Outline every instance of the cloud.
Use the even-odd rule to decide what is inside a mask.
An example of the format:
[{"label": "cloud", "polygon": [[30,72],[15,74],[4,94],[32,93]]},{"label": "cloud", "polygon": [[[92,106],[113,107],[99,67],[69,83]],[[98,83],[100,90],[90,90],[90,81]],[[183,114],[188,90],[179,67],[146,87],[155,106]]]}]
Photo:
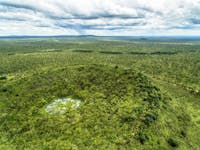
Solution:
[{"label": "cloud", "polygon": [[108,1],[96,0],[41,0],[36,2],[35,0],[0,0],[0,35],[73,35],[84,34],[107,35],[160,35],[193,34],[200,34],[200,0],[131,0],[110,0]]}]

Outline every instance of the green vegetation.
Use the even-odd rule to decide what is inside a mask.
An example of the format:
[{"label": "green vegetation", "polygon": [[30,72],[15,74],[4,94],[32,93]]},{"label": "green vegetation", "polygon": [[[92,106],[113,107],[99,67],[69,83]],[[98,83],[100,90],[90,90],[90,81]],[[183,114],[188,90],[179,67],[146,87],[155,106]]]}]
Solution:
[{"label": "green vegetation", "polygon": [[[149,41],[145,39],[132,40],[128,39],[102,38],[87,39],[79,38],[53,38],[51,39],[15,39],[10,40],[4,39],[0,40],[0,149],[34,149],[60,149],[109,149],[113,150],[118,149],[178,149],[182,150],[191,149],[199,149],[200,120],[200,50],[200,42],[196,41],[181,41],[177,42],[165,41]],[[67,105],[65,113],[48,113],[45,108],[59,98],[70,98],[80,101],[79,107],[70,107],[75,104]]]}]

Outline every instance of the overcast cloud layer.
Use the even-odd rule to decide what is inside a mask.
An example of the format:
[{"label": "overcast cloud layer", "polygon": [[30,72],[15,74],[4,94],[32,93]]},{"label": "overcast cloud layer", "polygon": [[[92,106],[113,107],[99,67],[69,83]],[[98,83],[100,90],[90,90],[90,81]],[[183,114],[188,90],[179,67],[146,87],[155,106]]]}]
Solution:
[{"label": "overcast cloud layer", "polygon": [[144,35],[200,35],[200,0],[103,0],[37,0],[0,0],[0,36],[11,35],[78,35],[82,34],[103,35],[127,35],[131,36]]}]

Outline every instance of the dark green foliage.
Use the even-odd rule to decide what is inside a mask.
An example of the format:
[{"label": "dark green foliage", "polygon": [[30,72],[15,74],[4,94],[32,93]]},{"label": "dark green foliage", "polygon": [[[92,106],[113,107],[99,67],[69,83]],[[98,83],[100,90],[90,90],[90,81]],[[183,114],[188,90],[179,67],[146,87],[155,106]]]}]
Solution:
[{"label": "dark green foliage", "polygon": [[186,137],[187,135],[186,131],[184,130],[181,131],[181,136]]},{"label": "dark green foliage", "polygon": [[0,80],[6,80],[8,78],[5,76],[0,76]]},{"label": "dark green foliage", "polygon": [[160,51],[162,52],[159,51],[157,52],[130,52],[130,54],[141,55],[173,55],[178,53],[176,52],[166,52]]},{"label": "dark green foliage", "polygon": [[[68,67],[54,70],[43,73],[37,73],[30,77],[17,80],[14,84],[19,86],[13,89],[13,94],[9,94],[8,97],[10,100],[6,102],[6,109],[10,111],[3,120],[6,119],[6,123],[2,126],[2,130],[6,130],[8,137],[13,140],[18,146],[21,144],[26,145],[25,139],[27,140],[34,136],[47,142],[46,138],[51,139],[48,144],[53,147],[51,141],[57,137],[65,138],[69,139],[66,141],[73,143],[87,149],[86,143],[90,143],[90,147],[95,147],[95,140],[91,139],[98,139],[101,144],[106,140],[108,145],[111,144],[114,149],[117,146],[114,141],[118,139],[128,140],[129,142],[125,145],[128,147],[135,142],[133,137],[131,136],[132,128],[139,133],[138,138],[141,144],[148,140],[147,136],[142,134],[142,133],[146,126],[151,124],[155,121],[157,116],[156,114],[158,107],[152,107],[151,102],[144,102],[137,90],[146,90],[148,91],[147,98],[152,94],[156,96],[158,93],[151,93],[153,92],[151,88],[155,89],[147,79],[145,76],[130,69],[116,68],[116,66],[111,67],[106,65],[88,65],[86,66],[80,66]],[[45,107],[55,99],[60,97],[72,97],[81,100],[82,102],[80,109],[70,111],[65,113],[64,116],[50,115],[44,112]],[[144,123],[136,127],[133,126],[142,122],[143,115],[145,118]],[[162,97],[160,100],[155,103],[162,103]],[[30,140],[35,143],[35,138]],[[14,140],[14,135],[17,135]],[[70,132],[67,134],[64,132]]]},{"label": "dark green foliage", "polygon": [[178,142],[175,140],[171,138],[169,138],[168,141],[167,141],[170,146],[175,148],[179,146]]},{"label": "dark green foliage", "polygon": [[146,114],[145,117],[144,121],[145,125],[149,126],[151,124],[155,121],[156,121],[158,116],[159,115],[155,114],[151,113],[153,114]]},{"label": "dark green foliage", "polygon": [[100,51],[100,53],[107,54],[124,54],[122,52],[118,52],[110,51]]},{"label": "dark green foliage", "polygon": [[137,137],[137,138],[141,144],[143,144],[150,139],[148,138],[147,134],[140,132]]},{"label": "dark green foliage", "polygon": [[145,55],[149,53],[141,52],[131,52],[128,54],[130,54],[143,55]]},{"label": "dark green foliage", "polygon": [[164,52],[160,51],[162,52],[159,51],[157,52],[152,52],[148,54],[153,55],[173,55],[178,53],[176,52],[171,52],[165,51],[167,52],[163,51]]},{"label": "dark green foliage", "polygon": [[[127,54],[131,54],[140,55],[173,55],[178,53],[176,52],[128,52]],[[100,51],[100,53],[107,54],[126,54],[121,52],[107,51]],[[82,52],[80,51],[84,52],[84,50],[80,50],[79,52]]]},{"label": "dark green foliage", "polygon": [[2,87],[1,90],[3,92],[7,92],[9,90],[5,87]]},{"label": "dark green foliage", "polygon": [[88,53],[94,52],[91,50],[73,50],[73,52]]}]

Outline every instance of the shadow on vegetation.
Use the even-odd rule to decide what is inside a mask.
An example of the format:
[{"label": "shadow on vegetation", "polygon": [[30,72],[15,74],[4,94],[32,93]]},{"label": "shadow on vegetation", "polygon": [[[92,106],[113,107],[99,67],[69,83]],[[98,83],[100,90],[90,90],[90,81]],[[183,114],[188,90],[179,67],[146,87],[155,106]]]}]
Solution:
[{"label": "shadow on vegetation", "polygon": [[109,51],[101,51],[98,53],[109,54],[124,54],[121,52]]},{"label": "shadow on vegetation", "polygon": [[0,76],[0,80],[6,80],[8,78],[5,76]]},{"label": "shadow on vegetation", "polygon": [[[56,50],[49,50],[46,52],[63,52],[63,50],[58,49]],[[46,51],[42,51],[40,52],[44,52]]]},{"label": "shadow on vegetation", "polygon": [[6,55],[15,55],[17,53],[9,53]]},{"label": "shadow on vegetation", "polygon": [[[126,54],[141,55],[174,55],[178,53],[179,52],[165,52],[167,51],[163,52],[158,51],[156,52],[127,52],[127,53],[115,51],[100,51],[97,53],[106,54],[111,54],[115,55]],[[86,53],[91,53],[95,51],[90,50],[73,50],[73,52]]]},{"label": "shadow on vegetation", "polygon": [[94,51],[90,50],[73,50],[73,52],[88,53],[92,53]]},{"label": "shadow on vegetation", "polygon": [[173,55],[178,53],[176,52],[163,52],[157,51],[159,52],[149,52],[151,53],[147,52],[131,52],[128,54],[141,55]]}]

